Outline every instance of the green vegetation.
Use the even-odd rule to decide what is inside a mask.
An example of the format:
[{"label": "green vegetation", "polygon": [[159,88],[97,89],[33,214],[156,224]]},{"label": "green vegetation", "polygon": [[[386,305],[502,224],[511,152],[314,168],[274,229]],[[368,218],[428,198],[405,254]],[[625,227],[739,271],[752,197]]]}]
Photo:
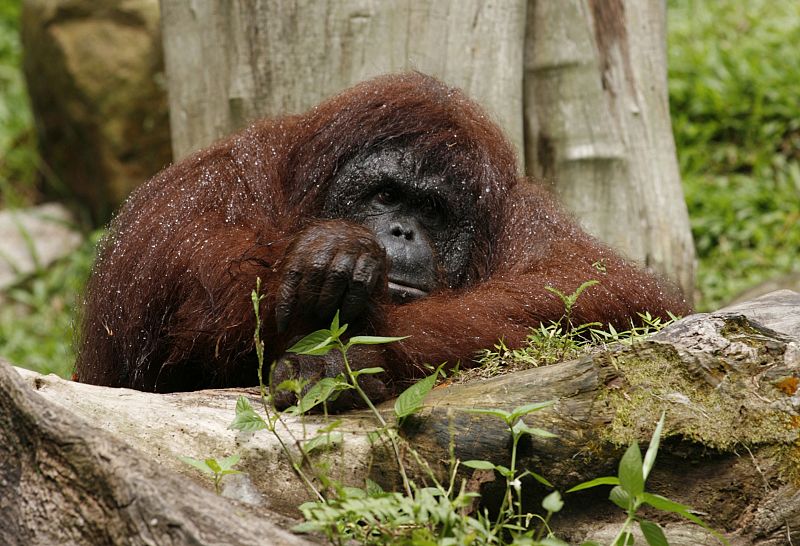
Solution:
[{"label": "green vegetation", "polygon": [[81,294],[95,254],[95,246],[100,234],[99,232],[88,238],[82,247],[60,262],[46,269],[39,270],[4,293],[0,302],[0,356],[15,364],[44,373],[55,373],[64,377],[69,377],[73,369],[76,310],[79,305]]},{"label": "green vegetation", "polygon": [[[70,374],[74,360],[73,344],[75,312],[95,251],[95,244],[100,234],[92,234],[82,247],[64,260],[47,269],[41,269],[27,277],[19,279],[17,284],[0,296],[0,356],[16,364],[45,373],[56,373],[67,378]],[[21,2],[17,0],[0,0],[0,208],[28,206],[34,204],[39,196],[40,160],[36,149],[33,121],[21,70],[22,50],[18,28]]]},{"label": "green vegetation", "polygon": [[669,0],[669,86],[673,127],[699,261],[698,282],[701,309],[715,308],[740,291],[765,280],[793,271],[800,272],[797,256],[800,251],[800,135],[800,111],[796,88],[800,77],[800,3],[789,0],[771,2],[767,0],[703,2],[688,0]]},{"label": "green vegetation", "polygon": [[645,519],[637,512],[644,506],[648,505],[659,510],[675,514],[703,527],[716,537],[722,544],[729,545],[727,540],[692,513],[692,508],[659,495],[650,493],[645,490],[645,484],[656,459],[666,415],[663,412],[651,439],[649,446],[643,459],[637,442],[632,442],[621,459],[618,468],[618,475],[598,478],[579,484],[566,492],[569,493],[604,485],[613,485],[609,498],[615,504],[627,513],[627,518],[612,542],[612,546],[634,544],[634,537],[630,529],[635,521],[638,525],[649,546],[667,546],[668,542],[661,528],[657,523]]},{"label": "green vegetation", "polygon": [[[251,432],[265,429],[275,435],[295,472],[316,499],[299,506],[306,521],[294,527],[295,532],[323,534],[332,544],[380,544],[473,545],[514,544],[536,546],[561,546],[567,544],[558,539],[549,525],[551,517],[565,506],[561,494],[555,489],[543,498],[538,514],[523,508],[522,480],[529,476],[552,491],[552,484],[529,468],[517,466],[519,441],[527,435],[553,439],[555,434],[526,424],[522,417],[551,407],[553,402],[531,403],[508,411],[498,408],[467,410],[471,413],[492,416],[503,421],[511,440],[508,466],[481,460],[459,461],[455,455],[456,438],[452,438],[446,479],[437,476],[413,446],[406,443],[400,433],[405,419],[422,409],[423,400],[441,373],[439,369],[401,394],[394,405],[395,424],[390,424],[372,403],[359,384],[359,375],[380,373],[380,367],[353,371],[348,363],[347,350],[355,345],[389,343],[403,339],[356,336],[343,341],[347,325],[339,325],[338,312],[329,328],[316,331],[297,342],[289,351],[297,354],[323,356],[335,349],[341,354],[344,370],[339,376],[325,378],[309,388],[306,382],[293,380],[270,386],[269,392],[288,390],[296,394],[297,404],[283,411],[277,410],[263,380],[264,354],[260,332],[260,282],[252,294],[256,325],[254,336],[257,349],[263,418],[243,396],[239,398],[231,428]],[[373,445],[381,441],[390,443],[403,484],[403,492],[387,492],[367,478],[363,487],[349,487],[330,479],[325,464],[318,461],[313,451],[321,447],[333,447],[345,441],[343,435],[332,432],[341,422],[335,420],[308,439],[305,423],[302,438],[293,437],[289,427],[281,427],[289,436],[288,441],[277,433],[277,424],[287,415],[303,421],[306,411],[335,398],[342,390],[354,389],[371,411],[377,428],[371,435]],[[620,462],[618,477],[602,477],[579,485],[567,492],[612,484],[609,499],[626,512],[627,517],[611,545],[622,546],[633,543],[632,524],[637,523],[649,546],[664,546],[669,544],[661,527],[640,515],[640,509],[645,506],[676,514],[706,528],[725,545],[726,540],[691,512],[691,508],[645,490],[645,482],[654,465],[665,418],[663,413],[643,459],[637,441],[632,442]],[[468,488],[467,483],[458,473],[459,466],[491,474],[505,482],[505,492],[495,515],[479,504],[480,494]],[[219,493],[223,469],[214,459],[199,460],[183,457],[184,461],[215,477],[215,487]],[[422,488],[410,478],[402,452],[410,455],[431,485]],[[580,292],[592,283],[585,283],[577,292],[564,297],[567,317]],[[288,448],[289,443],[300,448],[298,455]],[[596,542],[585,542],[583,546],[595,546]]]},{"label": "green vegetation", "polygon": [[0,207],[30,204],[35,192],[35,184],[38,165],[38,155],[36,151],[32,117],[22,74],[20,70],[22,51],[18,30],[20,4],[19,0],[0,0]]},{"label": "green vegetation", "polygon": [[212,475],[214,486],[216,494],[221,494],[221,482],[223,477],[227,475],[240,474],[243,472],[231,469],[239,462],[240,454],[234,454],[221,460],[210,458],[202,460],[195,459],[191,457],[180,457],[182,461],[196,468],[205,474]]}]

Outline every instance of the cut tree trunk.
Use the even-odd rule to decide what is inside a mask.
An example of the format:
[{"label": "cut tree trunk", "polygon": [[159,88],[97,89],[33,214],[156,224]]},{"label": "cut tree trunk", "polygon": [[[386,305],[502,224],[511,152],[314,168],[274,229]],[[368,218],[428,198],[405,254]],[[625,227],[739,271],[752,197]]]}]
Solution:
[{"label": "cut tree trunk", "polygon": [[666,2],[605,0],[564,0],[557,2],[533,0],[528,6],[525,54],[524,95],[526,158],[528,172],[554,185],[557,193],[588,231],[630,257],[674,280],[690,300],[693,294],[695,253],[678,167],[668,102],[666,42]]},{"label": "cut tree trunk", "polygon": [[387,2],[356,0],[296,2],[208,0],[200,3],[162,2],[162,21],[169,92],[173,143],[176,159],[204,146],[259,117],[302,112],[346,88],[380,74],[418,69],[460,88],[483,105],[498,120],[522,157],[522,56],[525,27],[526,0],[487,2],[479,0],[411,0]]},{"label": "cut tree trunk", "polygon": [[[699,515],[738,544],[777,545],[800,539],[800,502],[798,446],[800,354],[800,293],[781,291],[716,313],[692,315],[645,340],[629,345],[615,345],[575,360],[483,380],[437,388],[427,398],[422,412],[403,425],[406,462],[419,484],[426,479],[408,450],[411,445],[441,476],[449,469],[451,441],[459,460],[480,459],[508,465],[510,436],[500,421],[464,411],[473,408],[512,408],[532,402],[554,400],[554,406],[526,417],[525,422],[557,433],[557,439],[534,439],[522,445],[518,465],[544,475],[561,491],[586,479],[615,474],[618,459],[630,441],[647,442],[662,411],[667,415],[660,454],[647,485],[648,490],[695,507]],[[243,544],[258,543],[254,537],[271,537],[272,544],[297,540],[250,513],[296,515],[297,504],[312,497],[293,472],[275,437],[268,432],[244,433],[229,429],[238,395],[245,394],[257,408],[259,396],[249,388],[163,395],[84,385],[19,369],[29,389],[6,364],[0,367],[0,538],[7,544],[90,543],[139,544],[163,541],[204,544],[224,540]],[[318,456],[329,463],[331,477],[361,487],[368,476],[386,488],[399,484],[392,457],[381,443],[372,448],[367,435],[377,426],[367,413],[356,412],[339,416],[345,441]],[[566,507],[554,524],[558,535],[573,541],[593,537],[608,542],[624,517],[607,499],[607,487],[566,496]],[[210,488],[210,482],[177,457],[220,458],[239,452],[242,475],[225,477],[223,495],[239,501],[222,501],[178,474],[183,474]],[[716,540],[698,527],[650,513],[648,517],[663,522],[671,544],[714,544]],[[294,452],[297,440],[311,436],[327,422],[322,416],[309,416],[303,424],[296,418],[285,418],[277,431]],[[480,490],[486,507],[495,507],[504,480],[484,477]],[[535,483],[523,484],[527,505],[534,510],[545,491]],[[391,404],[381,408],[391,418]]]}]

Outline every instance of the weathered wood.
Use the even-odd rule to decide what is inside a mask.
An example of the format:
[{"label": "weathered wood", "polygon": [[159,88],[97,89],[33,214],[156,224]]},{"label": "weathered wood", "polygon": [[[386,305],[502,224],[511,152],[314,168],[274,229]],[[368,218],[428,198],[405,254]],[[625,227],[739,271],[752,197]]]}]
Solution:
[{"label": "weathered wood", "polygon": [[[113,398],[125,398],[125,393],[102,388],[107,405],[96,404],[92,423],[33,391],[7,363],[0,361],[0,518],[0,543],[8,546],[113,544],[118,545],[189,544],[199,545],[224,544],[266,544],[298,545],[309,543],[269,522],[267,509],[255,511],[239,503],[224,500],[213,493],[166,469],[102,428],[103,421],[116,419]],[[128,418],[152,428],[163,427],[165,415],[143,412]],[[286,525],[286,519],[272,515],[272,519]],[[147,438],[139,438],[136,443],[141,444]]]},{"label": "weathered wood", "polygon": [[179,158],[218,139],[258,117],[301,112],[345,88],[376,75],[414,69],[433,75],[460,88],[483,105],[500,123],[522,157],[522,57],[526,1],[436,0],[406,0],[383,2],[363,0],[284,2],[258,0],[247,2],[206,1],[202,2],[161,2],[162,22],[175,158]]},{"label": "weathered wood", "polygon": [[666,51],[666,3],[653,1],[597,0],[566,0],[557,2],[539,1],[529,2],[525,50],[524,99],[526,162],[529,172],[553,184],[565,204],[581,221],[587,230],[632,258],[649,266],[677,282],[689,300],[694,288],[694,248],[683,194],[669,116]]},{"label": "weathered wood", "polygon": [[[403,427],[403,435],[440,473],[446,470],[451,439],[459,459],[483,459],[508,465],[509,435],[499,421],[463,411],[474,407],[510,409],[534,401],[555,400],[553,407],[526,418],[526,422],[558,433],[558,439],[535,439],[522,445],[519,464],[549,478],[561,491],[583,480],[615,473],[619,456],[632,439],[646,444],[662,409],[668,413],[662,448],[647,488],[695,507],[707,521],[733,538],[733,544],[784,544],[788,535],[800,540],[800,466],[797,455],[800,360],[800,294],[785,290],[717,313],[694,315],[633,346],[613,346],[580,359],[485,380],[439,388],[430,393],[422,412]],[[122,483],[133,489],[130,471],[147,491],[159,491],[177,519],[187,504],[200,511],[207,497],[162,470],[149,480],[152,464],[203,480],[195,470],[176,459],[182,455],[219,458],[238,452],[247,477],[227,481],[226,494],[290,515],[298,503],[311,497],[294,475],[275,438],[266,431],[246,435],[229,429],[237,396],[245,391],[255,404],[259,401],[252,390],[229,390],[161,395],[83,385],[19,370],[41,397],[23,391],[5,370],[0,376],[0,482],[0,510],[11,510],[11,521],[32,522],[45,497],[81,497],[81,518],[92,521],[83,507],[104,506],[109,488]],[[389,488],[399,480],[391,457],[383,447],[371,448],[366,434],[376,426],[367,414],[358,412],[342,416],[343,445],[320,456],[329,463],[332,477],[359,486],[368,476]],[[568,495],[566,509],[555,523],[560,535],[575,540],[608,534],[611,525],[621,521],[621,514],[605,498],[608,490]],[[714,539],[694,527],[667,518],[671,544],[714,544]],[[326,420],[312,415],[305,423],[289,418],[279,432],[292,449],[305,430],[310,437]],[[118,496],[104,518],[131,518],[126,502]],[[482,485],[481,491],[490,507],[503,483],[499,480]],[[543,491],[534,484],[526,484],[526,498],[535,508]],[[134,451],[93,427],[101,428],[137,447],[144,454],[130,458]],[[73,453],[90,448],[100,455],[77,463]],[[421,483],[425,478],[409,455],[406,462]],[[9,523],[0,523],[0,533],[19,532]],[[136,492],[137,502],[148,506],[152,499]],[[73,523],[75,516],[62,515],[57,524]],[[185,505],[166,495],[177,489]],[[50,452],[59,454],[57,473]],[[228,521],[226,532],[237,532]]]}]

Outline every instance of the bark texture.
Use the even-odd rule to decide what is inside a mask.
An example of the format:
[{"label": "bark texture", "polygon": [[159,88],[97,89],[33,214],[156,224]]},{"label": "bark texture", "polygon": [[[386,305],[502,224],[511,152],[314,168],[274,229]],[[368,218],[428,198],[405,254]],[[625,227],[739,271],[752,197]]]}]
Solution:
[{"label": "bark texture", "polygon": [[460,88],[479,101],[499,122],[521,154],[522,146],[522,56],[525,26],[525,1],[400,0],[387,3],[365,0],[282,2],[259,0],[251,2],[230,2],[215,0],[204,2],[162,2],[165,57],[168,75],[173,143],[176,159],[204,146],[259,117],[302,112],[330,96],[365,79],[384,73],[412,70],[426,72]]},{"label": "bark texture", "polygon": [[[441,473],[448,471],[450,441],[459,460],[482,459],[508,465],[511,437],[498,420],[465,412],[469,408],[512,408],[534,401],[555,400],[553,408],[526,417],[528,424],[556,432],[558,439],[535,439],[522,445],[518,465],[546,476],[562,491],[585,479],[615,474],[617,462],[630,441],[638,440],[644,448],[662,411],[668,413],[661,450],[647,490],[693,506],[699,515],[737,544],[777,545],[800,539],[800,461],[797,454],[800,362],[800,293],[781,291],[716,313],[692,315],[648,339],[629,346],[612,346],[583,358],[485,380],[434,389],[421,412],[402,427],[403,437]],[[229,430],[237,395],[245,393],[257,404],[256,394],[246,390],[210,391],[162,395],[84,385],[21,370],[29,389],[6,364],[0,370],[0,510],[10,516],[0,520],[0,538],[9,544],[174,543],[256,543],[254,537],[270,537],[271,543],[291,543],[292,537],[180,477],[180,472],[210,487],[210,483],[176,457],[220,458],[235,452],[243,456],[238,468],[247,475],[225,478],[225,495],[248,503],[258,513],[295,515],[298,503],[311,497],[292,471],[274,436],[265,431],[245,434]],[[384,445],[371,446],[367,435],[375,426],[368,414],[352,413],[342,417],[343,444],[318,456],[331,467],[331,477],[360,486],[368,476],[387,488],[399,483],[395,465]],[[559,536],[575,541],[592,538],[608,541],[624,517],[607,499],[607,488],[566,496],[566,508],[554,523]],[[648,517],[662,522],[672,545],[716,544],[715,539],[699,528],[653,512]],[[299,439],[313,436],[327,421],[318,415],[304,422],[289,418],[277,430],[293,451]],[[496,505],[503,480],[495,476],[480,487],[486,506]],[[545,492],[534,483],[523,484],[527,502],[535,508]],[[408,452],[406,462],[420,484],[426,479]]]},{"label": "bark texture", "polygon": [[551,182],[569,209],[580,219],[588,231],[633,258],[676,281],[689,299],[694,287],[695,256],[671,128],[668,101],[666,47],[666,4],[658,1],[592,0],[567,0],[559,2],[533,0],[528,4],[524,71],[525,153],[528,172]]},{"label": "bark texture", "polygon": [[[113,399],[125,399],[125,393],[94,393],[107,403],[94,403],[94,421],[90,424],[76,407],[74,412],[35,393],[7,363],[0,361],[0,535],[0,543],[10,546],[53,545],[156,545],[269,544],[292,545],[307,544],[304,540],[270,522],[267,509],[256,511],[240,503],[224,501],[212,492],[163,467],[103,428],[103,422],[119,420]],[[145,421],[150,428],[168,426],[170,416],[141,410],[137,415],[125,415],[132,423]],[[78,385],[48,377],[42,382],[57,381],[68,387]],[[31,377],[29,381],[35,388],[40,379]],[[287,519],[271,516],[285,526]],[[87,394],[83,401],[89,406],[91,398]]]}]

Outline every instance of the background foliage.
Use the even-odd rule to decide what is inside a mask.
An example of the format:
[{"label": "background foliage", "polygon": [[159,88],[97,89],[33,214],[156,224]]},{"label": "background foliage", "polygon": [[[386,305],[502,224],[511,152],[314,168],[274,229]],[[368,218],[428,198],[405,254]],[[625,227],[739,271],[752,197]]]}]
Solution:
[{"label": "background foliage", "polygon": [[[800,272],[800,154],[800,113],[797,89],[800,75],[800,3],[793,0],[768,1],[764,0],[703,2],[688,0],[669,0],[669,56],[670,96],[674,131],[699,261],[697,307],[701,310],[718,307],[741,290],[783,273]],[[22,366],[69,375],[73,359],[74,311],[95,250],[96,233],[70,258],[48,270],[37,272],[0,298],[0,355]],[[33,123],[20,70],[21,50],[18,32],[19,0],[0,0],[0,206],[24,206],[37,201],[37,183],[44,169],[35,150]]]},{"label": "background foliage", "polygon": [[0,0],[0,207],[21,205],[29,202],[33,199],[38,162],[35,144],[32,119],[20,66],[22,53],[18,30],[19,1]]},{"label": "background foliage", "polygon": [[765,280],[791,271],[800,272],[800,118],[798,87],[800,73],[800,3],[793,0],[769,1],[764,0],[701,2],[689,0],[675,0],[669,2],[669,88],[673,126],[698,257],[697,287],[701,296],[697,305],[700,310],[718,308],[738,292]]}]

